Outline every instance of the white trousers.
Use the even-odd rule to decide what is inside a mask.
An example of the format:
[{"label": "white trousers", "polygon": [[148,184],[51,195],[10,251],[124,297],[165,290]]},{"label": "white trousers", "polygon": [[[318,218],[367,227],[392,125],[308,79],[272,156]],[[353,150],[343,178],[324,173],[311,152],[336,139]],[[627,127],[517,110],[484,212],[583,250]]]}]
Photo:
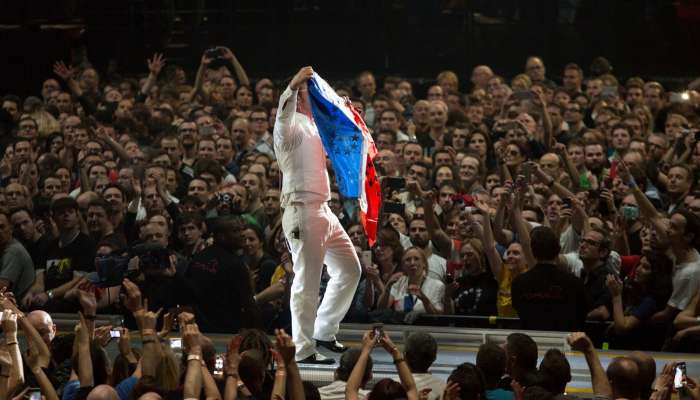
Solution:
[{"label": "white trousers", "polygon": [[[292,256],[294,275],[291,291],[292,338],[296,348],[296,359],[300,361],[316,352],[315,340],[334,341],[341,321],[351,305],[361,274],[361,267],[354,246],[336,216],[325,203],[308,204],[294,203],[286,207],[282,219],[283,230],[289,244]],[[319,292],[322,270],[325,262],[330,278],[322,301],[319,307]]]}]

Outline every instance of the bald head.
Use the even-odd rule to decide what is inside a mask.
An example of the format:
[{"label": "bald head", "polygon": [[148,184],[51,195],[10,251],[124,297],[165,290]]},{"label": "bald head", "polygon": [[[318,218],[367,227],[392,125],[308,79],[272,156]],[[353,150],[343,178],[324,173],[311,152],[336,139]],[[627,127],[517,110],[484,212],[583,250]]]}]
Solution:
[{"label": "bald head", "polygon": [[642,388],[641,397],[644,398],[649,398],[651,391],[653,382],[656,376],[656,364],[654,358],[644,352],[634,351],[629,357],[636,362],[639,369],[639,373],[640,387]]},{"label": "bald head", "polygon": [[140,396],[138,400],[162,400],[162,397],[157,393],[153,392],[149,392]]},{"label": "bald head", "polygon": [[93,390],[91,390],[87,397],[87,400],[119,400],[118,394],[114,388],[108,385],[97,385]]},{"label": "bald head", "polygon": [[631,400],[639,399],[641,387],[640,376],[640,371],[637,363],[632,357],[617,357],[612,360],[607,369],[607,376],[612,388],[614,398],[623,398]]},{"label": "bald head", "polygon": [[55,336],[56,332],[56,327],[53,322],[51,316],[47,312],[40,310],[36,310],[31,312],[26,316],[27,320],[39,333],[46,344],[49,345]]}]

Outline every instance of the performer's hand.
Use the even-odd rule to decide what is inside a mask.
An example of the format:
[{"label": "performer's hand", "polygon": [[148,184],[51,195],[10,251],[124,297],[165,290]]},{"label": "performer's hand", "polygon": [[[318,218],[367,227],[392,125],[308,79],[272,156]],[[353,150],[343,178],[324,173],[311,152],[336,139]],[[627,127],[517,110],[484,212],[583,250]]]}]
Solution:
[{"label": "performer's hand", "polygon": [[314,72],[311,66],[307,66],[300,69],[299,71],[293,78],[289,85],[292,90],[298,90],[302,84],[308,81],[312,77]]}]

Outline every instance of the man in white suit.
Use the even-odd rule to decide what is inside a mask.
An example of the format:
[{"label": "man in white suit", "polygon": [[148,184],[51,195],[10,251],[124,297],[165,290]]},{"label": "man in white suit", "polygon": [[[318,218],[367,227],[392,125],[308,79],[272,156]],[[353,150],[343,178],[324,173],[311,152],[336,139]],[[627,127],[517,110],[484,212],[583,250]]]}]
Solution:
[{"label": "man in white suit", "polygon": [[[292,252],[294,276],[291,292],[292,336],[296,347],[296,359],[300,362],[330,364],[335,362],[316,351],[317,344],[336,352],[342,352],[347,349],[335,339],[340,323],[350,306],[361,274],[361,267],[353,244],[335,215],[327,205],[330,195],[329,177],[326,168],[326,156],[318,130],[313,120],[307,85],[314,73],[312,67],[303,67],[294,77],[280,98],[274,131],[274,147],[282,177],[282,189],[281,204],[284,209],[282,220],[283,230]],[[330,278],[322,301],[319,307],[319,291],[322,269],[325,262]]]}]

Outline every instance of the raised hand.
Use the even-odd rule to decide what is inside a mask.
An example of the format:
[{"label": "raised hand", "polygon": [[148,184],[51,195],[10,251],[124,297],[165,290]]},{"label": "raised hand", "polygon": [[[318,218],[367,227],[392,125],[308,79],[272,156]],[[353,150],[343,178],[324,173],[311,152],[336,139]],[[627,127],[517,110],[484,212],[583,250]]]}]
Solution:
[{"label": "raised hand", "polygon": [[655,391],[660,391],[664,389],[671,389],[674,380],[675,372],[676,362],[672,362],[665,365],[661,373],[657,377],[652,386]]},{"label": "raised hand", "polygon": [[164,314],[163,319],[163,324],[161,329],[158,335],[161,338],[167,338],[172,330],[174,325],[175,319],[175,314],[168,312]]},{"label": "raised hand", "polygon": [[622,294],[623,286],[622,282],[619,278],[612,274],[608,274],[606,280],[606,284],[610,292],[612,297],[617,297]]},{"label": "raised hand", "polygon": [[83,311],[86,315],[95,316],[97,309],[97,302],[96,297],[94,291],[78,290],[78,295],[80,304]]},{"label": "raised hand", "polygon": [[2,314],[2,318],[0,320],[0,325],[1,323],[3,333],[6,335],[6,342],[8,335],[17,335],[17,315],[10,309],[5,309]]},{"label": "raised hand", "polygon": [[242,338],[241,336],[235,336],[228,345],[224,363],[224,374],[227,376],[233,376],[238,378],[238,367],[240,363],[241,357],[239,353],[239,349],[241,344]]},{"label": "raised hand", "polygon": [[198,352],[196,351],[201,350],[201,346],[200,339],[201,334],[196,324],[189,324],[184,327],[183,332],[183,344],[186,353]]},{"label": "raised hand", "polygon": [[386,332],[385,331],[383,335],[379,340],[379,344],[390,354],[395,358],[396,358],[401,355],[400,354],[399,350],[390,338]]},{"label": "raised hand", "polygon": [[419,297],[417,298],[421,298],[423,297],[423,293],[420,286],[418,285],[412,284],[408,286],[407,290],[410,294]]},{"label": "raised hand", "polygon": [[392,285],[397,282],[400,278],[404,276],[404,273],[402,272],[397,272],[393,274],[392,275],[388,280],[386,284],[387,287]]},{"label": "raised hand", "polygon": [[585,353],[593,350],[593,345],[590,339],[584,332],[574,332],[567,337],[567,341],[573,350],[578,351]]},{"label": "raised hand", "polygon": [[286,365],[283,357],[278,351],[274,349],[270,349],[270,352],[273,360],[275,361],[276,371],[277,374],[286,372]]},{"label": "raised hand", "polygon": [[64,80],[67,81],[75,77],[75,71],[72,66],[68,65],[68,66],[61,60],[55,63],[53,67],[54,73]]},{"label": "raised hand", "polygon": [[112,325],[106,325],[95,328],[94,332],[95,338],[102,348],[107,346],[111,340],[111,335]]},{"label": "raised hand", "polygon": [[127,309],[133,313],[144,308],[142,301],[142,296],[140,290],[137,285],[136,285],[128,279],[125,278],[123,281],[123,285],[126,291],[126,295],[124,301],[124,305]]},{"label": "raised hand", "polygon": [[294,357],[296,352],[295,346],[290,336],[282,329],[278,329],[274,331],[276,337],[275,346],[276,350],[281,356],[285,365],[289,365],[290,363],[294,361]]},{"label": "raised hand", "polygon": [[120,336],[118,342],[118,346],[120,353],[125,357],[132,353],[130,342],[130,334],[128,328],[119,328]]},{"label": "raised hand", "polygon": [[375,330],[371,329],[364,333],[362,340],[362,346],[363,348],[372,349],[378,342],[378,338],[375,337],[374,331]]},{"label": "raised hand", "polygon": [[233,60],[235,57],[233,53],[229,48],[225,47],[220,47],[220,48],[222,51],[222,58],[227,59],[225,60],[233,61]]},{"label": "raised hand", "polygon": [[302,84],[308,81],[312,77],[314,72],[311,66],[302,67],[298,72],[293,78],[289,85],[292,90],[298,90]]},{"label": "raised hand", "polygon": [[165,64],[165,60],[162,53],[155,53],[151,59],[147,59],[148,68],[151,75],[158,76],[162,69]]},{"label": "raised hand", "polygon": [[82,313],[79,313],[80,319],[79,323],[75,326],[75,332],[77,339],[78,343],[86,345],[90,342],[90,334],[87,321],[84,317]]}]

